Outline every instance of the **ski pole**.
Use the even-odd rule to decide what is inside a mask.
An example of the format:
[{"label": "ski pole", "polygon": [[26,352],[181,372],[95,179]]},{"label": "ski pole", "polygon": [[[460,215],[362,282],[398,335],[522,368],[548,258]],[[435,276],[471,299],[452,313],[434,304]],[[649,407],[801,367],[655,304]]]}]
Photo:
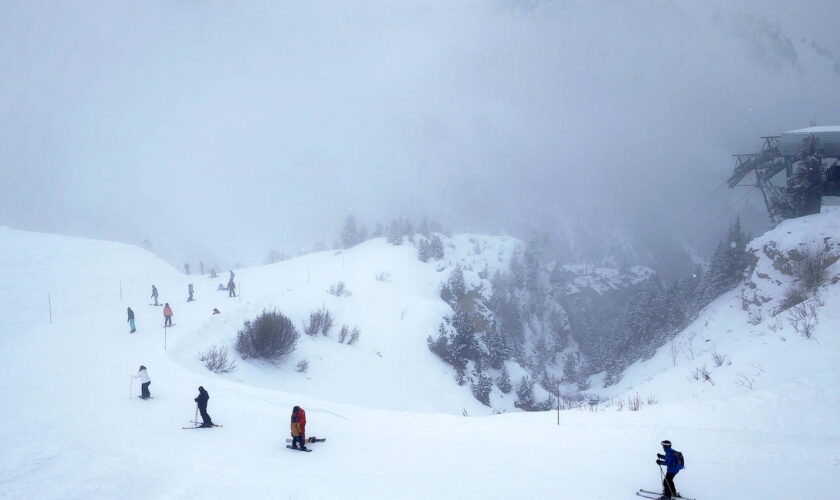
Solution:
[{"label": "ski pole", "polygon": [[197,404],[195,412],[194,423],[197,424],[198,412],[198,406]]}]

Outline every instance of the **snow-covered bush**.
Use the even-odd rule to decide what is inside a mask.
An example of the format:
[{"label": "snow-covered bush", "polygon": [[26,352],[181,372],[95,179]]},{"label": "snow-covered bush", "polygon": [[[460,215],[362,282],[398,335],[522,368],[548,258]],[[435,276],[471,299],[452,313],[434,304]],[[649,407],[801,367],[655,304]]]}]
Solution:
[{"label": "snow-covered bush", "polygon": [[302,359],[297,363],[296,367],[296,371],[300,373],[306,373],[308,369],[309,363],[307,359]]},{"label": "snow-covered bush", "polygon": [[377,281],[384,282],[391,282],[391,274],[385,271],[381,271],[381,272],[375,274],[375,278]]},{"label": "snow-covered bush", "polygon": [[252,321],[246,321],[237,336],[236,345],[237,350],[243,358],[256,358],[272,360],[276,360],[292,352],[295,348],[299,339],[299,333],[290,319],[278,311],[264,311]]},{"label": "snow-covered bush", "polygon": [[349,325],[343,324],[340,329],[338,337],[338,342],[340,343],[344,343],[347,338],[348,338],[350,331]]},{"label": "snow-covered bush", "polygon": [[327,336],[334,323],[334,319],[331,313],[323,307],[321,309],[314,311],[310,314],[308,323],[303,323],[303,328],[305,333],[310,336],[314,336],[319,334]]},{"label": "snow-covered bush", "polygon": [[351,295],[350,290],[346,286],[346,285],[342,280],[331,285],[327,292],[337,297],[346,297]]},{"label": "snow-covered bush", "polygon": [[213,346],[199,355],[198,358],[204,365],[207,369],[215,373],[229,373],[235,370],[237,366],[235,362],[230,358],[228,349],[224,347]]},{"label": "snow-covered bush", "polygon": [[515,404],[516,407],[526,410],[531,410],[534,406],[534,381],[528,376],[524,376],[516,387],[517,400]]},{"label": "snow-covered bush", "polygon": [[731,363],[728,356],[724,354],[719,353],[715,350],[712,354],[712,359],[714,363],[715,367],[720,367],[727,363]]},{"label": "snow-covered bush", "polygon": [[817,302],[813,300],[808,301],[797,305],[789,309],[788,320],[798,334],[808,339],[812,338],[814,330],[819,321],[817,309]]}]

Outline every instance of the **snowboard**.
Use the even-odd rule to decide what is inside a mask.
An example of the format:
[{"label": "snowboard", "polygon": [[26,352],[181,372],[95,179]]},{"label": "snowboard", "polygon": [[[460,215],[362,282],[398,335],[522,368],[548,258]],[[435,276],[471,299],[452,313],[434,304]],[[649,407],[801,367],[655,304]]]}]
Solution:
[{"label": "snowboard", "polygon": [[[312,437],[306,439],[306,443],[313,443],[322,442],[326,441],[326,438],[320,438]],[[292,443],[294,439],[288,438],[286,440],[287,443]]]},{"label": "snowboard", "polygon": [[310,452],[313,450],[310,448],[304,449],[294,448],[290,445],[287,445],[286,448],[296,451]]},{"label": "snowboard", "polygon": [[168,325],[166,325],[161,328],[170,328],[175,326],[176,324],[172,323],[174,324]]},{"label": "snowboard", "polygon": [[149,304],[150,306],[163,307],[164,304],[156,304],[151,303]]},{"label": "snowboard", "polygon": [[206,429],[218,427],[223,427],[223,425],[215,424],[214,423],[212,427],[205,427],[201,425],[192,426],[186,427],[182,427],[182,429],[193,429],[208,428]]},{"label": "snowboard", "polygon": [[147,399],[154,399],[154,397],[149,396],[148,398],[144,398],[141,396],[137,396],[137,398],[142,400]]}]

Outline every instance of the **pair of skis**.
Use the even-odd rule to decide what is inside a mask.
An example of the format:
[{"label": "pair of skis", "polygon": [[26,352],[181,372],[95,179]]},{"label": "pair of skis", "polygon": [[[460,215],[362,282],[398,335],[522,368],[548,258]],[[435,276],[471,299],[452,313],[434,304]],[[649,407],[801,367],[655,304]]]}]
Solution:
[{"label": "pair of skis", "polygon": [[[656,492],[648,490],[640,489],[636,493],[636,495],[643,498],[647,498],[653,500],[658,500],[663,497],[662,492]],[[690,500],[696,500],[689,498],[676,495],[671,498],[675,499]]]},{"label": "pair of skis", "polygon": [[195,429],[206,428],[223,427],[223,425],[215,424],[211,426],[204,426],[202,422],[190,421],[194,425],[192,426],[186,427],[182,427],[182,429]]}]

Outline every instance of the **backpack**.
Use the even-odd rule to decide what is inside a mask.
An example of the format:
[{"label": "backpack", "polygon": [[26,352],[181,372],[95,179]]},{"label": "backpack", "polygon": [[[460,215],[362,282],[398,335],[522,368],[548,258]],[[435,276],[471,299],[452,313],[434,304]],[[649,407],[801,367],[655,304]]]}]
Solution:
[{"label": "backpack", "polygon": [[685,465],[684,458],[683,454],[679,451],[673,450],[674,456],[674,461],[675,465],[681,469],[685,468]]}]

